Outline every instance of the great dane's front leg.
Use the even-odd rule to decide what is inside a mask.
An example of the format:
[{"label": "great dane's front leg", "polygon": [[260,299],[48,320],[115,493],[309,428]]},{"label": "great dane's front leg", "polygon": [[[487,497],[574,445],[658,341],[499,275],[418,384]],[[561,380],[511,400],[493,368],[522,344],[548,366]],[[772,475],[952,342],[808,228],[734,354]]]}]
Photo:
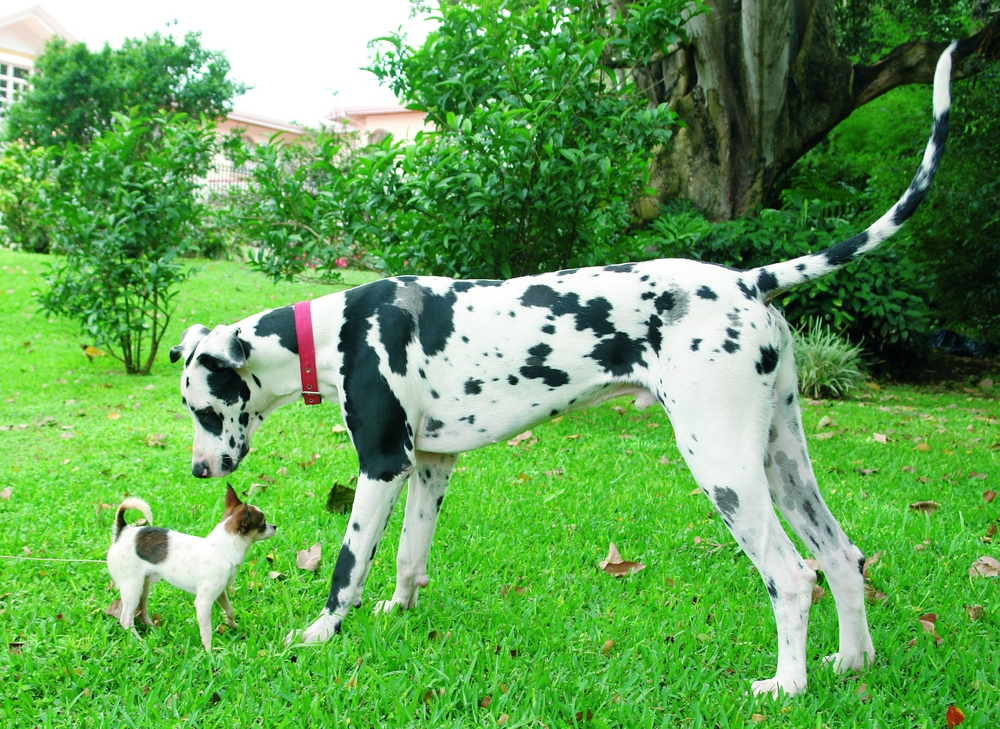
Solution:
[{"label": "great dane's front leg", "polygon": [[417,602],[418,588],[427,586],[427,560],[438,517],[452,471],[457,461],[457,456],[449,454],[437,454],[418,451],[416,455],[416,464],[410,476],[403,527],[397,558],[397,581],[395,591],[391,600],[378,602],[375,612],[387,612],[397,607],[404,610],[414,608]]},{"label": "great dane's front leg", "polygon": [[[409,467],[390,481],[373,480],[362,472],[359,477],[353,506],[347,530],[334,569],[328,600],[321,614],[300,636],[303,643],[324,642],[339,630],[340,626],[350,609],[360,605],[362,592],[378,545],[384,533],[396,501],[409,472]],[[286,638],[286,645],[294,642],[299,635],[299,631],[293,631]]]}]

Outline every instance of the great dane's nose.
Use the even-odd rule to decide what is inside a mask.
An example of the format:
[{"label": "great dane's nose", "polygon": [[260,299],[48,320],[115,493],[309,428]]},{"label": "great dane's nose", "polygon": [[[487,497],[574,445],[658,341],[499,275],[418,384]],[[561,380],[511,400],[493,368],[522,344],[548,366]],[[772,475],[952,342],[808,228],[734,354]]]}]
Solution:
[{"label": "great dane's nose", "polygon": [[211,473],[207,463],[203,461],[192,463],[192,473],[195,478],[210,478]]}]

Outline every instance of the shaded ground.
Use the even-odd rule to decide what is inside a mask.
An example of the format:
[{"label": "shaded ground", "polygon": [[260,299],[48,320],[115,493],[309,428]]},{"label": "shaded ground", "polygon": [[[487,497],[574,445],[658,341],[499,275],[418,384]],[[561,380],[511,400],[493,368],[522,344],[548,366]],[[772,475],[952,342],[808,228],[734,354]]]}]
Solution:
[{"label": "shaded ground", "polygon": [[961,385],[977,389],[984,380],[994,380],[996,388],[1000,388],[1000,357],[995,356],[991,357],[977,358],[949,354],[939,350],[931,350],[930,354],[918,369],[914,369],[900,380],[915,384],[928,384],[935,383]]}]

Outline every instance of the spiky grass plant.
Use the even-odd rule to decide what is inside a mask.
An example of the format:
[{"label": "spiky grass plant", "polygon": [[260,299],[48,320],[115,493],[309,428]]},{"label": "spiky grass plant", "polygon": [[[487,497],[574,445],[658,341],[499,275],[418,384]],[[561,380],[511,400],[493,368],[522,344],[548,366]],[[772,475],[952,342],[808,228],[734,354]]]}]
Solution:
[{"label": "spiky grass plant", "polygon": [[839,398],[863,383],[866,379],[860,346],[852,344],[835,333],[818,318],[811,318],[803,329],[795,332],[795,353],[800,392],[813,398],[830,397]]}]

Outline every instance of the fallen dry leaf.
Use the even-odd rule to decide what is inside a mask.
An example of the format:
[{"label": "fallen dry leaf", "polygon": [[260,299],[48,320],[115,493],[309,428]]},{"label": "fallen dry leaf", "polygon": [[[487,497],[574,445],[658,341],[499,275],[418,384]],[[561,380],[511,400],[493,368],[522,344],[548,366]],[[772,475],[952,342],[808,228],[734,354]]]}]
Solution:
[{"label": "fallen dry leaf", "polygon": [[484,709],[488,708],[492,701],[491,695],[487,695],[479,701],[479,706]]},{"label": "fallen dry leaf", "polygon": [[317,543],[307,550],[300,550],[296,552],[296,564],[298,568],[310,571],[317,571],[321,558],[321,545]]},{"label": "fallen dry leaf", "polygon": [[902,472],[912,473],[915,473],[915,467],[911,466],[905,466],[901,468]]},{"label": "fallen dry leaf", "polygon": [[879,604],[885,601],[888,597],[886,593],[876,590],[871,584],[866,584],[864,590],[866,602],[870,604]]},{"label": "fallen dry leaf", "polygon": [[276,571],[268,571],[268,578],[270,579],[277,580],[281,580],[285,578],[285,576],[283,573]]},{"label": "fallen dry leaf", "polygon": [[931,446],[925,442],[921,442],[916,446],[916,450],[922,452],[928,452],[931,450]]},{"label": "fallen dry leaf", "polygon": [[601,651],[601,653],[605,655],[612,650],[615,644],[613,639],[607,639],[603,644]]},{"label": "fallen dry leaf", "polygon": [[971,566],[968,571],[969,575],[973,577],[979,576],[988,578],[1000,576],[1000,563],[994,558],[990,556],[981,556]]},{"label": "fallen dry leaf", "polygon": [[336,424],[332,426],[332,433],[337,434],[347,433],[347,429],[344,425],[340,424]]},{"label": "fallen dry leaf", "polygon": [[963,606],[968,614],[970,621],[974,622],[984,615],[985,610],[982,605],[977,604],[972,606],[967,605]]},{"label": "fallen dry leaf", "polygon": [[933,514],[939,509],[939,504],[933,501],[921,501],[919,502],[911,503],[908,508],[912,511],[924,512],[929,514]]},{"label": "fallen dry leaf", "polygon": [[585,713],[582,711],[577,711],[575,717],[578,724],[584,721],[590,722],[593,718],[593,714],[591,710],[587,709]]},{"label": "fallen dry leaf", "polygon": [[988,490],[983,493],[983,499],[988,503],[992,503],[997,495],[997,491]]},{"label": "fallen dry leaf", "polygon": [[148,447],[158,447],[165,448],[165,441],[168,435],[161,433],[152,433],[145,436],[145,445]]},{"label": "fallen dry leaf", "polygon": [[954,727],[964,722],[965,718],[964,712],[954,705],[948,707],[946,714],[946,722],[948,729],[954,729]]},{"label": "fallen dry leaf", "polygon": [[755,724],[760,723],[766,721],[766,716],[759,714],[755,713],[751,715],[751,719]]},{"label": "fallen dry leaf", "polygon": [[24,642],[9,642],[8,647],[9,653],[15,655],[20,655],[22,647],[24,646]]},{"label": "fallen dry leaf", "polygon": [[887,443],[887,437],[885,434],[877,433],[873,433],[873,440],[878,443],[885,444]]},{"label": "fallen dry leaf", "polygon": [[608,574],[618,578],[629,574],[633,574],[645,568],[645,565],[637,562],[632,562],[624,561],[613,542],[610,544],[608,557],[600,563],[599,567]]},{"label": "fallen dry leaf", "polygon": [[979,387],[986,389],[992,389],[994,385],[994,381],[988,378],[983,380],[979,383]]},{"label": "fallen dry leaf", "polygon": [[116,599],[105,609],[104,614],[114,617],[120,620],[122,608],[122,599]]},{"label": "fallen dry leaf", "polygon": [[331,488],[327,498],[326,511],[333,513],[348,513],[351,511],[357,491],[336,481]]},{"label": "fallen dry leaf", "polygon": [[[936,633],[935,627],[936,615],[932,614],[935,620],[926,620],[921,617],[918,621],[925,632],[931,634],[934,640],[935,644],[940,645],[943,643],[943,639]],[[927,618],[932,616],[923,616]]]},{"label": "fallen dry leaf", "polygon": [[502,713],[497,720],[497,725],[502,726],[508,721],[509,717],[508,713]]},{"label": "fallen dry leaf", "polygon": [[12,491],[10,487],[5,487],[0,493],[0,499],[8,501],[11,500]]},{"label": "fallen dry leaf", "polygon": [[121,417],[119,413],[114,411],[108,413],[106,417],[110,420],[117,420]]},{"label": "fallen dry leaf", "polygon": [[[519,434],[507,441],[507,445],[512,447],[532,439],[533,437],[532,431],[528,430]],[[526,443],[526,445],[531,445],[531,443]],[[536,438],[533,442],[537,442]]]},{"label": "fallen dry leaf", "polygon": [[825,596],[826,592],[822,587],[817,585],[813,587],[811,602],[814,606]]},{"label": "fallen dry leaf", "polygon": [[831,431],[826,431],[828,432],[818,433],[811,436],[817,440],[823,440],[832,439],[835,435],[835,433]]},{"label": "fallen dry leaf", "polygon": [[855,692],[855,696],[860,702],[865,703],[871,700],[871,696],[867,691],[867,685],[861,682]]},{"label": "fallen dry leaf", "polygon": [[832,424],[832,419],[828,416],[823,416],[817,424],[817,429],[821,429],[826,427]]}]

